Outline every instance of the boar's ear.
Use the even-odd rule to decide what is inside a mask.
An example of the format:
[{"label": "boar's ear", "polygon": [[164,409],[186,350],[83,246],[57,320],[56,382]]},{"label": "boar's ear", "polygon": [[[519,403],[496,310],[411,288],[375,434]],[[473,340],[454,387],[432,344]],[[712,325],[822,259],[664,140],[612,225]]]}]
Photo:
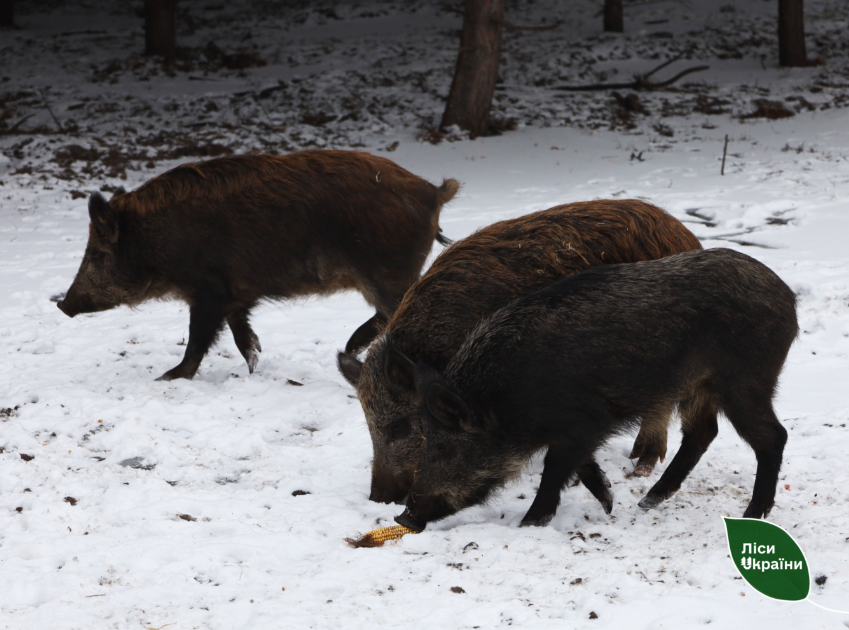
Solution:
[{"label": "boar's ear", "polygon": [[114,192],[113,191],[112,198],[113,198],[119,195],[124,194],[126,193],[126,189],[122,184],[121,186],[117,187]]},{"label": "boar's ear", "polygon": [[425,397],[425,403],[429,412],[433,417],[447,428],[455,431],[461,430],[471,433],[483,433],[483,428],[474,418],[465,402],[457,395],[438,383],[433,383],[428,387]]},{"label": "boar's ear", "polygon": [[416,396],[416,366],[408,357],[398,350],[391,344],[387,344],[384,361],[384,374],[390,387],[397,392]]},{"label": "boar's ear", "polygon": [[109,243],[114,244],[118,239],[118,227],[117,218],[108,201],[98,192],[94,192],[91,196],[89,202],[89,212],[92,225],[98,235]]},{"label": "boar's ear", "polygon": [[340,351],[337,355],[337,362],[340,372],[349,383],[356,388],[360,379],[363,363],[357,359],[354,355]]}]

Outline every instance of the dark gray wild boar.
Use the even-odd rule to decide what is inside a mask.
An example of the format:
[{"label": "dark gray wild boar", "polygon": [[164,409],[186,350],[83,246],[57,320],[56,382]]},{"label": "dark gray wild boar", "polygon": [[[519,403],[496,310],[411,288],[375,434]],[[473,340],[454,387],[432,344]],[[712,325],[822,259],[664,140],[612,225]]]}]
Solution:
[{"label": "dark gray wild boar", "polygon": [[258,302],[353,289],[360,291],[377,313],[353,333],[345,349],[354,354],[369,344],[396,309],[407,289],[417,280],[435,239],[446,245],[439,233],[439,209],[455,195],[460,185],[450,178],[437,187],[386,159],[359,152],[314,150],[284,155],[244,155],[182,165],[108,201],[96,192],[89,201],[90,223],[89,240],[78,274],[59,308],[70,317],[160,298],[180,298],[190,305],[189,337],[183,361],[158,379],[192,378],[226,320],[252,373],[261,347],[249,323],[249,313]]},{"label": "dark gray wild boar", "polygon": [[679,254],[655,261],[595,267],[503,308],[474,329],[443,373],[421,362],[414,363],[395,348],[392,333],[379,341],[391,387],[404,391],[417,403],[421,420],[420,455],[405,510],[395,521],[414,530],[487,499],[493,491],[518,474],[531,456],[547,447],[540,487],[522,525],[544,525],[554,516],[563,487],[576,471],[594,462],[594,453],[609,438],[637,422],[664,422],[676,407],[682,422],[683,443],[665,472],[639,505],[650,509],[676,492],[717,434],[717,412],[723,412],[739,435],[753,448],[758,463],[753,495],[743,517],[763,518],[772,506],[787,433],[776,417],[771,403],[787,353],[798,332],[794,293],[769,268],[749,257],[725,248]]},{"label": "dark gray wild boar", "polygon": [[[600,200],[568,204],[491,225],[458,242],[441,254],[422,278],[409,290],[387,328],[397,349],[417,361],[421,360],[443,371],[470,331],[483,319],[513,301],[591,266],[656,259],[685,251],[702,249],[699,241],[682,223],[658,207],[636,200]],[[407,392],[394,390],[387,386],[380,347],[373,347],[363,364],[349,354],[339,354],[340,371],[357,389],[372,439],[374,453],[370,500],[382,502],[404,502],[418,461],[420,431],[417,408]],[[630,457],[640,457],[635,474],[648,474],[666,451],[666,422],[642,428]]]}]

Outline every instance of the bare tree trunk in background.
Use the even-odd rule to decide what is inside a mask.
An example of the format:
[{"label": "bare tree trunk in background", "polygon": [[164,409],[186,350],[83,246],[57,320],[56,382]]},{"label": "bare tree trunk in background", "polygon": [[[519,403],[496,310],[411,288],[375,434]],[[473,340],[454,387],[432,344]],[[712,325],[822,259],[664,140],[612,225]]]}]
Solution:
[{"label": "bare tree trunk in background", "polygon": [[0,27],[7,27],[12,28],[15,26],[13,16],[13,0],[0,0]]},{"label": "bare tree trunk in background", "polygon": [[781,66],[804,66],[808,65],[805,42],[803,0],[778,0],[778,22],[779,60]]},{"label": "bare tree trunk in background", "polygon": [[622,0],[605,0],[603,12],[604,18],[604,31],[609,32],[624,32],[623,6]]},{"label": "bare tree trunk in background", "polygon": [[441,125],[445,127],[456,124],[462,129],[469,131],[472,137],[486,134],[489,127],[489,116],[498,72],[505,0],[465,0],[465,7],[459,55],[451,88]]},{"label": "bare tree trunk in background", "polygon": [[175,20],[175,10],[176,0],[144,0],[145,28],[145,56],[162,56],[169,60],[174,58],[176,51]]}]

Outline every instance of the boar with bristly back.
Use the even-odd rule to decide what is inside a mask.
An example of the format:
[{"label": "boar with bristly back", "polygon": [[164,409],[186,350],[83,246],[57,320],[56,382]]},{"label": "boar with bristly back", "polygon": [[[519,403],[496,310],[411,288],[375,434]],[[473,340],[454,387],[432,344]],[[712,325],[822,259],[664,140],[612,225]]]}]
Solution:
[{"label": "boar with bristly back", "polygon": [[398,350],[391,332],[379,341],[391,387],[408,393],[420,416],[419,455],[405,510],[395,521],[414,530],[483,501],[517,474],[534,454],[547,448],[539,490],[521,525],[545,525],[554,516],[564,486],[610,437],[638,422],[663,422],[675,408],[681,417],[683,443],[668,467],[639,505],[650,509],[676,492],[717,434],[717,413],[723,413],[743,440],[754,450],[758,465],[753,494],[743,517],[764,518],[772,507],[787,434],[774,413],[772,401],[786,356],[798,332],[795,294],[773,271],[752,258],[725,248],[683,253],[654,261],[595,267],[505,307],[475,327],[443,372],[411,359]]},{"label": "boar with bristly back", "polygon": [[418,277],[435,239],[444,244],[438,222],[441,207],[455,195],[460,185],[450,178],[437,187],[384,158],[353,151],[310,150],[286,155],[242,155],[183,165],[154,178],[136,190],[115,195],[108,201],[96,192],[89,200],[90,225],[88,242],[79,271],[59,308],[70,317],[159,298],[180,298],[190,305],[189,337],[183,361],[158,379],[192,378],[226,321],[252,373],[261,345],[249,322],[250,311],[262,300],[275,300],[355,289],[376,309],[376,314],[353,333],[345,350],[354,354],[369,344],[395,311],[407,289]]},{"label": "boar with bristly back", "polygon": [[[470,331],[483,319],[511,302],[592,266],[656,259],[681,252],[702,249],[698,239],[678,220],[654,205],[635,200],[602,200],[568,204],[491,225],[454,244],[440,255],[423,277],[409,290],[387,328],[396,348],[416,361],[422,360],[438,370],[444,370]],[[370,499],[379,502],[402,502],[408,492],[417,463],[421,433],[416,405],[407,393],[389,388],[384,369],[383,345],[372,348],[363,364],[349,354],[339,354],[339,366],[344,376],[356,386],[372,439],[374,455]],[[635,475],[647,475],[666,453],[666,423],[655,423],[641,430],[630,456],[638,459]],[[605,505],[605,493],[599,486],[598,471],[591,469],[580,477]]]}]

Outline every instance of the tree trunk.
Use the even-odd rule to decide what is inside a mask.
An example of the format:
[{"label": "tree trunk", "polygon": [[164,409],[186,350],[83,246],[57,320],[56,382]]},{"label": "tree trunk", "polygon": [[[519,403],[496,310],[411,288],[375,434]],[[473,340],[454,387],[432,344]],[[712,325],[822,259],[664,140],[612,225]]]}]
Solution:
[{"label": "tree trunk", "polygon": [[624,32],[623,5],[621,0],[605,0],[603,12],[604,16],[604,31],[609,32]]},{"label": "tree trunk", "polygon": [[13,16],[13,0],[0,0],[0,27],[14,28],[15,26]]},{"label": "tree trunk", "polygon": [[175,8],[176,0],[144,0],[145,18],[145,56],[161,56],[168,60],[174,59],[176,51],[175,22]]},{"label": "tree trunk", "polygon": [[779,50],[779,61],[781,66],[804,66],[808,65],[805,42],[803,0],[778,0],[778,28]]},{"label": "tree trunk", "polygon": [[505,0],[465,0],[465,7],[459,55],[450,92],[441,124],[445,127],[456,124],[462,129],[469,131],[472,137],[486,134],[489,128],[489,116],[498,72]]}]

